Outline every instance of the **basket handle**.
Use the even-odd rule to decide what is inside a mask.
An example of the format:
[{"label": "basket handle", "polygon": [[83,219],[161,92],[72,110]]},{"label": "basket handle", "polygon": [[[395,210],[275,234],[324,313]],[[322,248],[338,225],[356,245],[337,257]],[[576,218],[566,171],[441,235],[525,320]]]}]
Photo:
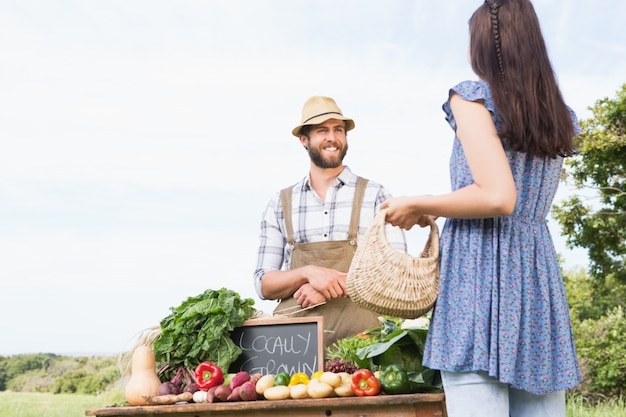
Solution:
[{"label": "basket handle", "polygon": [[[429,236],[423,249],[422,253],[427,252],[429,256],[439,257],[439,228],[436,222],[429,216],[427,218],[427,222],[430,229]],[[387,240],[385,225],[386,226],[386,221],[387,207],[379,211],[374,220],[374,223],[377,227],[379,236],[385,239],[385,242],[389,242]]]}]

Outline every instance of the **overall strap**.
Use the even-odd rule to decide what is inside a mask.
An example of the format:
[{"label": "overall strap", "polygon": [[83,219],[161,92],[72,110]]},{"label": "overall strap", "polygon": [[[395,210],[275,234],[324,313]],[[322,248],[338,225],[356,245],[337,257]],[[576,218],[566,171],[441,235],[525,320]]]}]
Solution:
[{"label": "overall strap", "polygon": [[348,240],[352,245],[356,245],[358,233],[360,218],[360,213],[363,200],[368,180],[358,176],[357,181],[354,199],[352,209],[350,224],[348,232]]},{"label": "overall strap", "polygon": [[283,208],[283,212],[285,224],[287,235],[287,241],[293,249],[295,243],[294,234],[292,222],[292,193],[293,185],[284,189],[280,193],[281,203]]},{"label": "overall strap", "polygon": [[[348,240],[352,245],[356,244],[358,233],[360,218],[360,212],[368,180],[358,176],[353,203],[349,228],[348,233]],[[295,241],[292,220],[292,195],[293,185],[280,191],[280,197],[282,206],[287,236],[287,241],[292,247],[295,245]]]}]

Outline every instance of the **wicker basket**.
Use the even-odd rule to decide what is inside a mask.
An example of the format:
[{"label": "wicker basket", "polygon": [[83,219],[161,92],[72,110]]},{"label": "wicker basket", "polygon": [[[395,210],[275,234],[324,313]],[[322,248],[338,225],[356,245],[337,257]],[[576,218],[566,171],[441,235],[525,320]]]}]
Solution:
[{"label": "wicker basket", "polygon": [[347,292],[352,301],[359,306],[379,314],[408,319],[413,319],[421,316],[432,309],[437,297],[439,286],[439,228],[433,220],[429,222],[430,234],[420,257],[414,257],[409,254],[398,252],[389,245],[385,230],[386,210],[381,210],[376,216],[370,226],[363,242],[359,244],[347,276]]}]

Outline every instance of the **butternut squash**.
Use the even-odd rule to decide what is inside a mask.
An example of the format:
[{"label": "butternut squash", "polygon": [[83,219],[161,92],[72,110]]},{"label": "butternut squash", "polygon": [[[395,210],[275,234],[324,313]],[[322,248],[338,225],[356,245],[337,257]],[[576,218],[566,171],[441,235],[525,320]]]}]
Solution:
[{"label": "butternut squash", "polygon": [[125,390],[125,395],[127,402],[131,405],[148,405],[150,398],[157,396],[159,387],[161,382],[156,372],[156,365],[154,352],[150,346],[144,345],[140,345],[134,350],[131,361],[131,375]]}]

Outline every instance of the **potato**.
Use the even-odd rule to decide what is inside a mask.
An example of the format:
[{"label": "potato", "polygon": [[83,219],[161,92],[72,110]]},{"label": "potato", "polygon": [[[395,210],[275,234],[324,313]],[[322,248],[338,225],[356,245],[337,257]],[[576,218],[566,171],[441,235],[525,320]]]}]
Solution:
[{"label": "potato", "polygon": [[337,373],[329,372],[328,371],[323,373],[320,377],[320,382],[326,383],[327,384],[334,388],[342,384],[342,376]]},{"label": "potato", "polygon": [[340,375],[342,380],[341,385],[347,384],[351,384],[352,382],[352,374],[351,374],[347,372],[339,372],[338,375]]},{"label": "potato", "polygon": [[305,384],[297,384],[289,387],[290,389],[290,397],[294,399],[302,399],[307,398],[309,397],[308,390],[308,386]]},{"label": "potato", "polygon": [[320,382],[308,385],[308,393],[311,398],[323,398],[330,397],[334,392],[333,387],[327,383],[320,381]]},{"label": "potato", "polygon": [[263,395],[265,390],[269,388],[274,386],[274,376],[270,374],[261,377],[257,382],[255,386],[256,391],[258,395]]},{"label": "potato", "polygon": [[352,391],[350,383],[344,383],[339,386],[334,388],[334,391],[337,396],[342,397],[346,397],[355,396],[355,395]]},{"label": "potato", "polygon": [[271,386],[264,390],[263,395],[267,400],[282,400],[290,398],[290,388],[287,386]]}]

